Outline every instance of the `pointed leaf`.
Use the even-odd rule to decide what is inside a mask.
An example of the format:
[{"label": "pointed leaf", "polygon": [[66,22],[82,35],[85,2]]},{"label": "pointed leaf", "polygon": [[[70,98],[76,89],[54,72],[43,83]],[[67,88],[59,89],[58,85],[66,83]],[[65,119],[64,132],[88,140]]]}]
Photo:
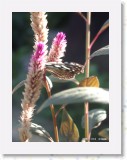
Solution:
[{"label": "pointed leaf", "polygon": [[80,82],[79,87],[99,87],[99,81],[97,77],[96,76],[93,76],[86,78]]},{"label": "pointed leaf", "polygon": [[106,46],[98,50],[91,54],[90,58],[92,59],[94,57],[104,55],[109,55],[109,45]]},{"label": "pointed leaf", "polygon": [[63,109],[62,120],[60,128],[60,137],[61,141],[70,142],[77,142],[79,138],[79,133],[78,129],[76,125],[73,121],[73,120],[66,110],[67,109]]},{"label": "pointed leaf", "polygon": [[[89,113],[89,127],[90,131],[94,128],[96,128],[100,126],[101,122],[107,118],[107,115],[105,110],[103,109],[92,109],[94,110],[90,110]],[[83,115],[81,126],[82,124],[82,128],[84,128],[84,117]]]},{"label": "pointed leaf", "polygon": [[37,113],[38,113],[43,109],[47,107],[52,104],[56,105],[57,104],[65,104],[87,102],[91,102],[107,104],[109,103],[109,93],[108,91],[101,88],[93,87],[78,87],[76,88],[68,89],[60,92],[53,95],[45,101],[42,105],[38,110]]},{"label": "pointed leaf", "polygon": [[49,133],[41,126],[37,124],[33,123],[31,123],[31,125],[30,129],[31,133],[40,137],[48,139],[48,141],[54,142],[53,141],[53,140]]},{"label": "pointed leaf", "polygon": [[21,81],[19,84],[16,85],[12,91],[12,94],[14,94],[17,90],[23,86],[24,86],[26,80]]},{"label": "pointed leaf", "polygon": [[50,89],[53,87],[52,80],[51,81],[50,77],[46,76],[46,79],[49,85]]}]

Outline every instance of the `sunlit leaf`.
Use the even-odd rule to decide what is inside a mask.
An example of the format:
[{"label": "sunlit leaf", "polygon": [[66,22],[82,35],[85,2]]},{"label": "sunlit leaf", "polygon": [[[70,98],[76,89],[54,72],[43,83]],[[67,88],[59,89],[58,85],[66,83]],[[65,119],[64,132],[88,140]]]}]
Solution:
[{"label": "sunlit leaf", "polygon": [[103,47],[100,49],[91,54],[90,58],[92,59],[94,57],[104,55],[109,55],[109,45],[108,45],[104,47]]},{"label": "sunlit leaf", "polygon": [[44,138],[48,140],[49,141],[53,142],[53,140],[49,133],[41,126],[37,124],[33,123],[31,123],[30,130],[32,134],[33,135],[37,135],[38,136],[40,140]]},{"label": "sunlit leaf", "polygon": [[44,102],[41,106],[37,112],[38,113],[43,109],[47,107],[52,104],[56,105],[57,104],[61,104],[59,105],[66,104],[79,103],[84,102],[88,102],[93,103],[93,102],[97,103],[108,104],[109,102],[109,93],[108,91],[101,88],[93,87],[75,87],[77,88],[68,89],[60,92],[53,95]]},{"label": "sunlit leaf", "polygon": [[62,120],[60,128],[60,137],[61,141],[70,142],[77,142],[79,139],[79,133],[78,129],[76,125],[73,121],[73,120],[66,110],[67,109],[63,109],[62,118]]},{"label": "sunlit leaf", "polygon": [[[90,110],[89,113],[89,128],[90,132],[93,128],[96,128],[100,126],[102,121],[104,121],[107,117],[106,111],[103,109],[92,109],[94,110]],[[85,127],[84,122],[84,117],[83,115],[82,122],[81,123],[83,129]]]},{"label": "sunlit leaf", "polygon": [[108,141],[109,139],[109,128],[108,128],[101,130],[98,134],[98,135],[107,139]]},{"label": "sunlit leaf", "polygon": [[99,81],[97,77],[96,76],[93,76],[86,78],[80,82],[79,87],[99,87]]},{"label": "sunlit leaf", "polygon": [[50,89],[53,87],[52,80],[51,81],[50,77],[46,76],[46,79],[49,85]]},{"label": "sunlit leaf", "polygon": [[12,93],[13,94],[20,88],[23,86],[24,86],[26,80],[24,80],[22,81],[13,88]]}]

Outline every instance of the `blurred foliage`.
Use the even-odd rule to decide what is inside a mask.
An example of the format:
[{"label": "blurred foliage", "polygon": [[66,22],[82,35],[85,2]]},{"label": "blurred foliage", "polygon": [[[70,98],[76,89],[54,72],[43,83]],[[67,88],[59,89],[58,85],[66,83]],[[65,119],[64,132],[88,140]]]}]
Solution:
[{"label": "blurred foliage", "polygon": [[[21,81],[27,78],[26,77],[26,76],[28,68],[29,62],[32,52],[32,47],[34,43],[33,40],[33,32],[30,26],[30,21],[29,14],[28,12],[24,13],[13,12],[12,15],[12,38],[13,36],[12,43],[13,54],[12,61],[12,67],[13,71],[12,75],[13,83],[13,87]],[[105,57],[101,56],[98,58],[98,57],[91,61],[90,72],[90,76],[97,76],[99,80],[100,84],[100,87],[105,88],[109,88],[109,73],[108,71],[101,68],[100,64],[102,64],[95,60],[100,59],[100,61],[104,60],[107,66],[106,66],[108,69],[108,58],[104,56]],[[69,20],[72,15],[72,13],[68,13],[63,12],[59,13],[48,13],[48,27],[50,28],[50,32],[49,33],[54,30],[58,30],[65,27],[68,27]],[[84,105],[82,102],[81,104],[77,104],[67,105],[66,109],[79,129],[80,137],[79,141],[81,141],[84,136],[84,130],[81,126],[81,121],[84,111]],[[52,123],[52,118],[51,114],[50,109],[44,109],[39,115],[35,115],[35,116],[32,121],[38,124],[42,124],[43,127],[46,127],[46,129],[53,137],[53,132],[50,131],[53,130]],[[20,106],[22,96],[22,92],[24,88],[23,86],[22,88],[17,91],[13,96],[13,110],[16,110],[18,117],[20,116],[21,107]],[[71,82],[63,84],[65,85],[58,83],[53,84],[52,94],[68,88],[76,87],[77,86],[73,83]],[[94,129],[92,133],[92,137],[99,137],[98,132],[105,128],[108,128],[109,122],[109,117],[104,121],[103,121],[101,126],[96,129]],[[42,104],[47,97],[47,95],[45,90],[43,87],[42,91],[41,96],[37,103],[37,109]],[[99,108],[106,109],[106,110],[108,114],[109,110],[107,106],[98,104],[91,104],[90,106],[90,110],[92,109]],[[58,123],[58,127],[60,128],[62,113],[60,112],[57,119]],[[79,81],[83,80],[85,75],[81,74],[75,77]],[[60,106],[55,106],[55,110],[57,111],[58,110]],[[97,16],[101,15],[101,12],[96,14],[99,15]],[[14,117],[15,118],[13,114],[13,118],[15,121]],[[19,118],[18,120],[17,118],[17,124],[18,122]],[[103,19],[103,16],[100,17]],[[48,125],[49,123],[50,121],[50,125]],[[84,57],[80,58],[83,59]]]},{"label": "blurred foliage", "polygon": [[54,28],[58,29],[65,26],[68,22],[69,21],[69,17],[71,13],[63,12],[58,12],[60,13],[54,12],[55,13],[51,12],[53,13],[47,12],[48,16],[47,18],[48,20],[48,26],[50,29],[54,29]]}]

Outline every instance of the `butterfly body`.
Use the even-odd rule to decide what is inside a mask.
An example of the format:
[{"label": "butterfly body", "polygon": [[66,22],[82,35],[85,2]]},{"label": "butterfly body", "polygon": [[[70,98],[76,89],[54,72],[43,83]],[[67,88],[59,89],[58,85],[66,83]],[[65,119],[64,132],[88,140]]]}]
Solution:
[{"label": "butterfly body", "polygon": [[47,71],[56,77],[60,79],[64,79],[65,80],[74,78],[76,75],[84,72],[84,66],[80,64],[73,62],[67,63],[69,62],[48,62],[46,65],[46,71]]}]

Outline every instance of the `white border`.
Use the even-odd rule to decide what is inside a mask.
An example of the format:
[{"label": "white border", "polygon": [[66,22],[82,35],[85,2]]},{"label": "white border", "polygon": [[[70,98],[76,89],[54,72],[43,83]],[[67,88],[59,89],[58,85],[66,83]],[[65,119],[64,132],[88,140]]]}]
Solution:
[{"label": "white border", "polygon": [[[1,117],[2,127],[0,127],[3,132],[0,133],[2,138],[2,154],[121,154],[121,30],[120,32],[121,24],[121,6],[119,0],[109,0],[105,1],[99,0],[94,0],[94,5],[92,0],[85,1],[79,0],[75,0],[75,3],[73,0],[67,1],[69,0],[64,0],[64,3],[58,0],[53,0],[53,3],[50,2],[50,0],[46,0],[46,2],[42,0],[30,1],[24,0],[20,1],[12,0],[10,4],[5,0],[2,4],[1,27],[0,34],[2,38],[0,43],[2,58],[0,58],[0,63],[1,67],[0,67],[2,75],[1,82],[2,86],[1,103],[1,113],[2,113]],[[110,142],[100,142],[80,143],[82,142],[73,143],[69,142],[69,143],[63,142],[65,143],[59,142],[60,143],[36,142],[25,143],[17,142],[12,142],[12,106],[11,108],[12,100],[12,40],[12,12],[17,12],[41,11],[45,11],[71,12],[71,11],[75,12],[80,11],[89,12],[87,11],[96,12],[109,12],[110,18],[110,27],[109,32],[110,38],[110,76],[110,111],[109,115],[110,123],[109,122],[110,130]]]}]

